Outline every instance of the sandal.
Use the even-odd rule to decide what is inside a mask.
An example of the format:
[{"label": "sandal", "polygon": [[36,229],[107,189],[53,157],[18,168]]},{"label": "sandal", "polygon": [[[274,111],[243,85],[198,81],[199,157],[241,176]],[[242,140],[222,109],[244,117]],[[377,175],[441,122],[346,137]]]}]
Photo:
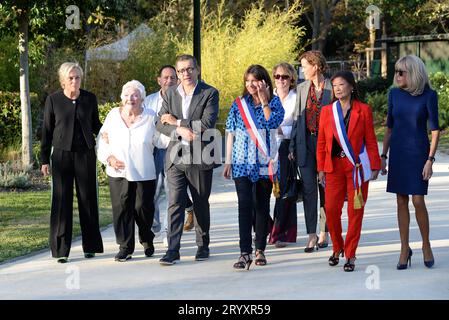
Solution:
[{"label": "sandal", "polygon": [[[329,258],[329,260],[328,261],[330,266],[334,266],[338,265],[339,261],[339,256],[342,255],[340,256],[344,257],[344,253],[343,249],[338,252],[333,253]],[[335,253],[337,253],[336,257],[335,254]]]},{"label": "sandal", "polygon": [[355,266],[354,262],[356,258],[355,257],[353,258],[347,259],[345,264],[344,267],[344,271],[346,272],[350,272],[354,271],[355,267]]},{"label": "sandal", "polygon": [[242,253],[238,261],[232,266],[236,269],[245,269],[245,267],[248,271],[252,262],[252,258],[250,254],[246,253]]},{"label": "sandal", "polygon": [[263,266],[267,264],[267,261],[263,250],[256,250],[256,255],[255,264],[259,266]]}]

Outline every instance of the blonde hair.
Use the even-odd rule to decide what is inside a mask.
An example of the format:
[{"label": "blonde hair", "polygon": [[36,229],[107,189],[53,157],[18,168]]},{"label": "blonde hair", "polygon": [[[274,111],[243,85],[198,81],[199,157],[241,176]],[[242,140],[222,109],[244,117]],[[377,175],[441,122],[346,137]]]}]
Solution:
[{"label": "blonde hair", "polygon": [[272,74],[274,78],[277,69],[281,68],[285,70],[290,77],[291,78],[290,89],[292,89],[296,88],[297,82],[297,74],[295,71],[294,67],[290,64],[286,62],[281,62],[273,67]]},{"label": "blonde hair", "polygon": [[[405,90],[414,96],[421,95],[427,85],[430,89],[430,84],[427,72],[423,61],[418,57],[414,55],[408,55],[399,59],[395,64],[395,70],[399,70],[406,71],[405,75],[407,80],[407,87],[403,89]],[[398,86],[396,79],[397,75],[395,72],[394,81],[395,85]]]},{"label": "blonde hair", "polygon": [[136,89],[139,93],[142,100],[142,103],[146,96],[146,93],[145,88],[142,83],[136,80],[131,80],[123,85],[122,90],[122,91],[120,96],[123,102],[124,98],[124,91],[129,88]]},{"label": "blonde hair", "polygon": [[83,75],[83,71],[79,64],[74,62],[65,62],[59,67],[58,71],[59,81],[62,88],[64,89],[64,82],[68,75],[73,69],[77,70],[82,80]]}]

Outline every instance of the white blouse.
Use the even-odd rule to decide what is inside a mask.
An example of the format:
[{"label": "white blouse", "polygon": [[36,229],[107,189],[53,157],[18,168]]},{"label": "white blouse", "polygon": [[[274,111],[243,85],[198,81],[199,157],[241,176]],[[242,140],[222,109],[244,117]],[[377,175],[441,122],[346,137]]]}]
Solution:
[{"label": "white blouse", "polygon": [[[161,148],[166,148],[170,138],[160,134],[155,127],[154,116],[152,110],[144,108],[140,120],[136,122],[128,128],[125,123],[120,114],[120,110],[117,106],[109,112],[101,129],[97,139],[97,159],[106,165],[106,174],[111,177],[120,177],[125,178],[129,181],[143,181],[156,179],[155,167],[153,153],[154,146]],[[121,170],[117,170],[107,164],[107,158],[112,155],[125,163],[125,168]],[[103,132],[108,133],[108,142],[101,137]]]},{"label": "white blouse", "polygon": [[281,100],[282,105],[285,111],[284,117],[283,121],[280,126],[282,130],[284,139],[289,139],[291,138],[291,134],[294,118],[295,107],[296,101],[296,96],[297,94],[295,89],[292,89],[287,96],[284,101]]}]

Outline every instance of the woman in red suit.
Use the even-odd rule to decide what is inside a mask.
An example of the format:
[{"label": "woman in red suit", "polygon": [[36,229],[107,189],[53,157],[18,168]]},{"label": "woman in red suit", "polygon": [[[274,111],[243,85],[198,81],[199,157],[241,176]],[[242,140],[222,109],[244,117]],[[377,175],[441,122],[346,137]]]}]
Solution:
[{"label": "woman in red suit", "polygon": [[[381,166],[376,137],[374,132],[372,112],[368,105],[360,102],[355,81],[351,72],[342,71],[335,74],[331,79],[333,90],[334,100],[333,104],[322,107],[317,146],[317,169],[319,173],[319,182],[325,186],[325,205],[327,222],[333,245],[333,253],[329,259],[329,265],[336,266],[339,262],[339,256],[347,255],[343,271],[353,271],[355,267],[355,254],[360,237],[364,207],[368,193],[368,180],[376,180]],[[346,193],[348,197],[348,229],[345,241],[342,236],[341,215]]]}]

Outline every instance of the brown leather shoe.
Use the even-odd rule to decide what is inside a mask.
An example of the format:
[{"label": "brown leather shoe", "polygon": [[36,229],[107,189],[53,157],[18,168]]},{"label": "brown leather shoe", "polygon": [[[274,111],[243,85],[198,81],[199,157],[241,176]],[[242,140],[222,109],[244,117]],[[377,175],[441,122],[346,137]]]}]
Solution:
[{"label": "brown leather shoe", "polygon": [[194,226],[193,211],[189,211],[188,213],[187,211],[187,218],[184,227],[184,231],[188,231],[192,230]]}]

